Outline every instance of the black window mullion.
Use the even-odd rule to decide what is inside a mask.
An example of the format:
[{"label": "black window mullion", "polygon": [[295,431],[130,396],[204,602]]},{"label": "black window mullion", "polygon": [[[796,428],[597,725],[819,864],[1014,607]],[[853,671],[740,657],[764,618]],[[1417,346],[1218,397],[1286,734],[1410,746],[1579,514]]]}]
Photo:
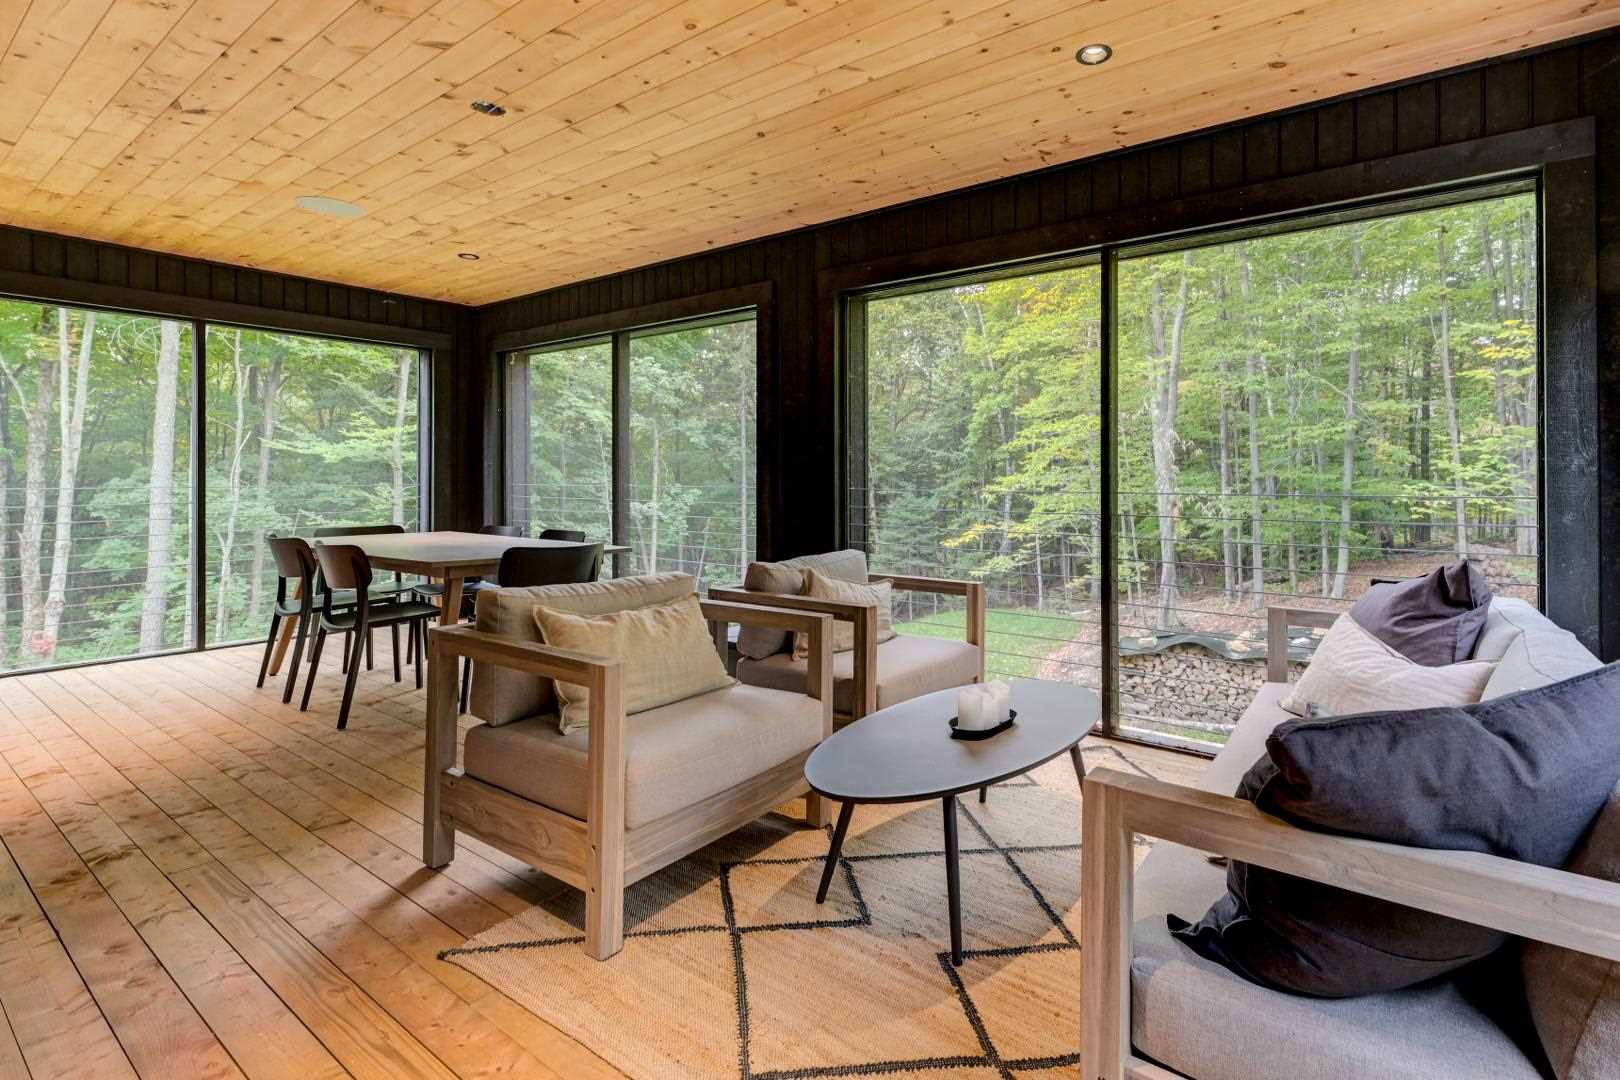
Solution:
[{"label": "black window mullion", "polygon": [[1119,733],[1118,660],[1117,471],[1117,252],[1110,248],[1103,251],[1100,266],[1100,377],[1099,432],[1101,463],[1101,486],[1098,509],[1100,517],[1099,590],[1102,612],[1100,640],[1100,728],[1107,735]]},{"label": "black window mullion", "polygon": [[207,323],[202,320],[192,320],[193,345],[191,399],[192,417],[190,482],[191,486],[191,517],[190,528],[191,554],[190,593],[187,602],[191,605],[192,639],[187,645],[198,650],[207,648],[206,514],[206,405]]}]

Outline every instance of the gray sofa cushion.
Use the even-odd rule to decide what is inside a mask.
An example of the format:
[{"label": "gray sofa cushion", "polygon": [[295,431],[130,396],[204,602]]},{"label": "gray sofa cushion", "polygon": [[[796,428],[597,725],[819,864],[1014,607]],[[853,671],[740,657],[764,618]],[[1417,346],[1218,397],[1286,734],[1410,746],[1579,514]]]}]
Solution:
[{"label": "gray sofa cushion", "polygon": [[1468,560],[1460,560],[1408,581],[1374,584],[1350,610],[1349,616],[1371,635],[1420,665],[1439,667],[1468,660],[1474,653],[1476,642],[1484,626],[1491,597],[1490,588],[1479,566]]},{"label": "gray sofa cushion", "polygon": [[[1534,941],[1524,944],[1523,967],[1526,994],[1537,1033],[1559,1080],[1606,1080],[1620,1074],[1620,963]],[[1616,789],[1567,869],[1591,877],[1620,883],[1620,788]]]},{"label": "gray sofa cushion", "polygon": [[[628,716],[625,743],[625,827],[641,826],[740,783],[815,747],[823,737],[821,703],[801,693],[740,686],[726,688]],[[555,717],[548,715],[500,726],[481,724],[467,730],[462,765],[465,774],[577,818],[585,818],[589,788],[588,727],[561,735]]]},{"label": "gray sofa cushion", "polygon": [[[1543,866],[1562,866],[1620,778],[1620,664],[1562,682],[1471,706],[1379,713],[1283,724],[1267,740],[1268,757],[1252,766],[1238,792],[1262,809],[1303,827],[1419,847],[1482,851]],[[1235,861],[1228,870],[1228,892],[1196,925],[1175,927],[1188,946],[1266,986],[1334,998],[1397,989],[1451,971],[1493,952],[1506,938],[1495,931]]]},{"label": "gray sofa cushion", "polygon": [[[1493,602],[1486,628],[1476,649],[1476,658],[1498,660],[1497,668],[1486,686],[1482,699],[1489,699],[1558,682],[1601,666],[1601,662],[1581,645],[1578,639],[1521,599],[1496,598]],[[1487,647],[1502,650],[1491,656],[1480,656]]]},{"label": "gray sofa cushion", "polygon": [[[979,676],[980,650],[965,641],[901,634],[877,646],[877,707],[881,708],[928,693],[973,682]],[[788,653],[777,653],[760,660],[743,658],[737,665],[736,677],[744,684],[804,691],[807,663]],[[833,655],[834,711],[852,716],[855,699],[854,652],[848,651]]]},{"label": "gray sofa cushion", "polygon": [[[797,595],[804,591],[804,571],[813,568],[830,578],[863,583],[868,579],[866,552],[855,549],[845,549],[839,551],[802,556],[778,562],[751,562],[746,570],[743,586],[747,590]],[[738,651],[743,658],[762,659],[788,648],[791,636],[788,632],[764,627],[742,626],[738,638]]]},{"label": "gray sofa cushion", "polygon": [[1170,936],[1163,921],[1169,911],[1201,910],[1224,892],[1222,873],[1200,853],[1174,844],[1160,842],[1148,856],[1137,874],[1131,990],[1132,1039],[1139,1052],[1186,1076],[1204,1080],[1494,1080],[1539,1080],[1541,1074],[1504,1032],[1449,981],[1378,995],[1339,1000],[1322,1000],[1283,994],[1262,988],[1191,952]]}]

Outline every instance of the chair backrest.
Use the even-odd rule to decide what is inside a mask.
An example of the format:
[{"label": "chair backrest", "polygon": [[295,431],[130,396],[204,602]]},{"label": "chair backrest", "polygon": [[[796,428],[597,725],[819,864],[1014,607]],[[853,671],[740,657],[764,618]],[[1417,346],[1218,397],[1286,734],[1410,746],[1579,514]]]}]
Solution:
[{"label": "chair backrest", "polygon": [[340,535],[369,535],[395,533],[403,533],[406,529],[401,525],[393,524],[375,525],[329,526],[318,527],[313,530],[313,536],[317,538]]},{"label": "chair backrest", "polygon": [[505,525],[487,524],[478,531],[482,534],[509,537],[522,537],[523,529],[517,526]]},{"label": "chair backrest", "polygon": [[540,539],[564,541],[575,543],[584,543],[587,538],[585,532],[578,530],[549,528],[542,530],[539,535]]},{"label": "chair backrest", "polygon": [[332,545],[317,544],[313,549],[319,562],[324,581],[331,588],[357,590],[362,596],[372,581],[372,572],[369,560],[361,547],[346,544]]},{"label": "chair backrest", "polygon": [[504,552],[499,565],[498,580],[503,588],[581,583],[595,580],[600,564],[602,544],[580,544],[567,547],[512,547]]},{"label": "chair backrest", "polygon": [[271,535],[266,540],[275,560],[278,576],[282,578],[303,580],[313,575],[316,568],[316,559],[309,544],[302,537],[279,537]]}]

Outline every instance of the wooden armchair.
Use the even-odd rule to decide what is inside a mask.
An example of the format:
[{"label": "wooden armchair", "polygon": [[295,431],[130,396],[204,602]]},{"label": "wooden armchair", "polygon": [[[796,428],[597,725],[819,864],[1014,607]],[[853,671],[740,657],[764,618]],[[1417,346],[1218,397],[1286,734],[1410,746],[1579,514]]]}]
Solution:
[{"label": "wooden armchair", "polygon": [[[1250,863],[1592,955],[1620,961],[1620,884],[1473,852],[1418,849],[1303,830],[1261,812],[1247,801],[1100,768],[1083,781],[1082,910],[1083,973],[1082,1076],[1087,1080],[1171,1080],[1182,1075],[1137,1055],[1133,1047],[1133,895],[1136,872],[1133,836],[1144,835]],[[1286,1025],[1293,1055],[1305,1053],[1296,1034],[1312,1028],[1310,1012],[1320,1011],[1327,1027],[1345,1031],[1347,1014],[1361,999],[1328,1002],[1259,990],[1233,976],[1234,1001],[1211,1006],[1228,1014],[1219,1025],[1187,1033],[1185,1038],[1229,1040],[1252,1047],[1274,1036],[1253,1030],[1258,1024]],[[1386,1005],[1372,1017],[1386,1025],[1366,1033],[1365,1046],[1398,1057],[1404,1053],[1400,1041],[1430,1049],[1447,1044],[1435,1031],[1455,1032],[1489,1022],[1424,1006],[1405,1011]],[[1287,1016],[1235,998],[1256,993],[1268,995]],[[1164,997],[1150,985],[1136,995],[1141,1002]],[[1391,1015],[1407,1017],[1399,1032],[1386,1026]]]},{"label": "wooden armchair", "polygon": [[[870,604],[843,602],[801,595],[734,588],[710,588],[710,599],[738,604],[761,605],[824,614],[853,626],[854,647],[846,663],[843,652],[834,657],[834,712],[840,723],[857,719],[887,705],[955,685],[982,681],[985,673],[986,595],[982,582],[886,574],[870,574],[868,582],[889,581],[894,589],[965,598],[966,607],[964,643],[976,652],[938,655],[913,655],[923,650],[938,650],[937,639],[902,634],[883,644],[878,643],[877,608]],[[744,658],[738,665],[738,679],[757,685],[775,685],[796,670],[788,660],[774,657],[768,663]],[[892,668],[896,678],[884,681]]]},{"label": "wooden armchair", "polygon": [[[701,609],[722,642],[732,622],[803,632],[809,636],[809,658],[802,693],[817,702],[816,720],[808,723],[798,694],[732,686],[642,713],[627,724],[621,693],[623,667],[636,661],[578,653],[463,627],[436,628],[430,631],[423,860],[431,868],[452,861],[456,831],[464,831],[586,892],[586,952],[602,961],[622,948],[624,888],[793,798],[806,796],[808,822],[818,828],[826,823],[825,806],[804,780],[803,764],[811,749],[832,732],[831,617],[813,612],[705,600]],[[571,814],[467,772],[457,764],[457,658],[589,688],[589,724],[586,733],[588,785],[581,816]],[[651,743],[669,742],[671,725],[703,726],[722,748],[738,727],[724,720],[740,707],[756,710],[746,726],[765,728],[759,707],[793,711],[790,756],[752,774],[727,777],[723,750],[709,756],[702,777],[657,776],[662,803],[676,807],[646,822],[627,821],[627,759],[634,761],[639,726]],[[490,729],[508,733],[535,724],[530,732],[504,736],[558,745],[575,736],[557,736],[555,718],[543,717]],[[565,788],[565,777],[530,776],[538,794]],[[681,785],[726,785],[682,801]],[[647,734],[643,717],[665,726],[655,736]]]}]

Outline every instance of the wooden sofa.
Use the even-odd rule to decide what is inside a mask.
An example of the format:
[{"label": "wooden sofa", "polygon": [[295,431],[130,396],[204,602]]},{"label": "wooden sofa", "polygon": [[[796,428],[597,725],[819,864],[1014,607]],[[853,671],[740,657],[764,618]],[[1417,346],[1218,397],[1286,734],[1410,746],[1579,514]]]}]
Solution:
[{"label": "wooden sofa", "polygon": [[[1263,754],[1266,735],[1290,715],[1277,706],[1286,691],[1284,656],[1290,626],[1331,622],[1331,616],[1278,608],[1269,615],[1271,677],[1195,789],[1101,768],[1083,780],[1082,908],[1083,974],[1082,1076],[1089,1080],[1194,1078],[1198,1080],[1477,1080],[1534,1080],[1541,1075],[1531,1056],[1453,979],[1357,999],[1321,1000],[1278,993],[1253,984],[1195,954],[1168,934],[1165,914],[1196,920],[1224,890],[1224,872],[1207,855],[1226,856],[1596,956],[1620,960],[1620,884],[1476,853],[1411,848],[1301,830],[1230,796],[1244,772]],[[1497,598],[1474,657],[1498,661],[1486,697],[1557,681],[1599,664],[1579,643],[1522,601]],[[1158,841],[1138,869],[1135,839],[1139,835]],[[1620,814],[1620,793],[1604,814]]]},{"label": "wooden sofa", "polygon": [[[826,824],[824,804],[805,782],[802,766],[810,751],[831,732],[831,617],[819,613],[705,600],[702,611],[722,641],[729,622],[802,631],[810,637],[810,656],[802,689],[796,693],[735,685],[627,717],[621,695],[622,671],[636,659],[593,656],[545,646],[532,628],[525,634],[519,614],[553,590],[590,586],[548,586],[532,589],[486,590],[479,595],[478,625],[434,629],[430,632],[423,858],[428,867],[442,867],[454,858],[456,832],[465,832],[586,892],[585,948],[592,957],[606,960],[622,948],[624,888],[784,803],[805,795],[809,824]],[[588,729],[562,735],[553,714],[519,718],[501,714],[489,686],[498,674],[519,686],[556,679],[590,688]],[[467,732],[464,764],[457,762],[457,674],[461,657],[475,661],[473,711],[487,720]],[[492,632],[503,609],[512,617],[504,632]]]},{"label": "wooden sofa", "polygon": [[[854,549],[750,566],[750,578],[759,567],[818,569],[833,577],[869,582],[888,581],[894,590],[959,597],[966,607],[963,638],[959,640],[904,634],[879,644],[876,608],[869,604],[849,603],[788,592],[763,590],[752,587],[709,589],[711,599],[733,603],[758,604],[825,614],[853,626],[854,649],[833,655],[834,713],[839,724],[860,718],[880,708],[930,692],[985,679],[986,593],[981,582],[927,577],[867,573],[864,553]],[[750,685],[778,687],[794,684],[802,677],[805,661],[794,658],[790,643],[770,656],[750,657],[745,650],[736,668],[739,680]]]}]

